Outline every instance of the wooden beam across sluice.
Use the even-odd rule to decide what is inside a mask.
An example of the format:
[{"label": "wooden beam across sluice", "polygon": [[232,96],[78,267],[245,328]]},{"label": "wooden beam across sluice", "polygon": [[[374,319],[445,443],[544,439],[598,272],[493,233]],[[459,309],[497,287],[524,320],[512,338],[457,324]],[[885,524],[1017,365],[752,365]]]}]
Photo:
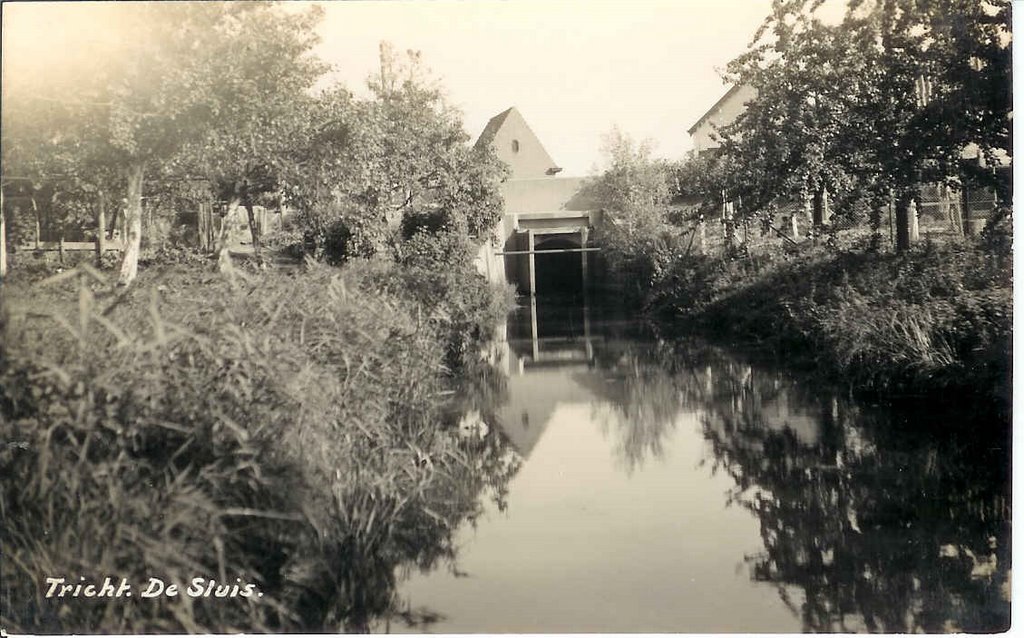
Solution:
[{"label": "wooden beam across sluice", "polygon": [[593,252],[601,250],[597,247],[589,247],[587,248],[557,249],[541,250],[506,251],[496,251],[495,254],[499,256],[506,255],[528,255],[547,254]]}]

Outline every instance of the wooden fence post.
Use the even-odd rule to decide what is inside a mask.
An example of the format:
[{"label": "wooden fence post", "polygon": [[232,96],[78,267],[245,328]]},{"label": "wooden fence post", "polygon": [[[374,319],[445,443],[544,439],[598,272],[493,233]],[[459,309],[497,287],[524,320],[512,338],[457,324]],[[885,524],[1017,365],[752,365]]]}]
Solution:
[{"label": "wooden fence post", "polygon": [[940,213],[948,225],[955,235],[962,236],[963,232],[959,215],[955,214],[953,204],[950,195],[950,188],[947,184],[942,184],[939,191],[940,195],[939,204]]},{"label": "wooden fence post", "polygon": [[914,215],[913,204],[912,198],[907,193],[901,193],[896,201],[895,208],[895,230],[896,234],[895,245],[897,254],[903,252],[909,249],[912,242],[911,233],[911,219]]},{"label": "wooden fence post", "polygon": [[197,204],[197,245],[201,251],[207,251],[206,226],[206,216],[204,203],[201,202]]},{"label": "wooden fence post", "polygon": [[722,194],[722,217],[724,234],[723,234],[725,250],[727,254],[731,253],[735,246],[735,229],[733,221],[733,213],[734,211],[732,202],[726,199],[726,193],[723,189]]},{"label": "wooden fence post", "polygon": [[817,230],[823,225],[828,223],[831,216],[828,191],[823,185],[814,194],[812,199],[811,226]]},{"label": "wooden fence post", "polygon": [[888,206],[888,215],[890,246],[895,246],[894,225],[894,207],[893,194],[890,190],[890,194]]},{"label": "wooden fence post", "polygon": [[962,224],[965,236],[973,236],[972,214],[970,196],[970,190],[965,184],[961,192],[962,202]]},{"label": "wooden fence post", "polygon": [[31,199],[35,221],[34,235],[35,245],[35,249],[38,250],[41,248],[41,224],[38,206],[34,195]]},{"label": "wooden fence post", "polygon": [[908,213],[909,217],[908,221],[909,225],[909,241],[912,243],[918,242],[920,237],[919,230],[919,221],[920,209],[916,198],[910,201]]},{"label": "wooden fence post", "polygon": [[102,267],[103,256],[106,246],[106,222],[105,199],[105,195],[103,191],[99,191],[98,196],[97,231],[96,242],[96,248],[97,252],[96,261],[97,267]]},{"label": "wooden fence post", "polygon": [[[585,292],[589,286],[588,277],[588,252],[581,252],[582,287]],[[588,228],[585,227],[580,229],[580,244],[581,248],[587,248],[588,240]]]},{"label": "wooden fence post", "polygon": [[537,291],[536,286],[535,245],[535,238],[533,229],[529,229],[527,232],[527,244],[529,252],[528,257],[529,283],[529,291],[531,296],[535,296]]}]

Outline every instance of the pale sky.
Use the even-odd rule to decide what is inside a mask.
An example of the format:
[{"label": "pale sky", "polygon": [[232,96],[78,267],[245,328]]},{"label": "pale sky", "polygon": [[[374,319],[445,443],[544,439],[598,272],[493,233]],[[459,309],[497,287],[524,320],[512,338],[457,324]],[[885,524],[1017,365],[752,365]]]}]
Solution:
[{"label": "pale sky", "polygon": [[[467,130],[475,140],[490,117],[516,105],[566,175],[586,175],[601,162],[602,139],[615,125],[636,139],[651,139],[657,156],[680,159],[691,146],[686,131],[727,89],[717,72],[744,49],[771,6],[771,0],[637,0],[601,1],[474,0],[321,2],[326,14],[320,27],[322,39],[318,54],[335,67],[334,77],[358,92],[365,87],[365,79],[379,68],[378,47],[381,40],[391,41],[397,51],[417,50],[447,92],[450,102],[462,110]],[[89,57],[118,41],[117,6],[110,2],[5,3],[3,28],[5,83],[11,81],[16,56],[35,65],[60,65],[70,57]]]},{"label": "pale sky", "polygon": [[602,137],[615,126],[637,139],[651,139],[657,156],[679,159],[691,147],[687,130],[727,89],[717,71],[743,51],[770,8],[771,0],[705,0],[555,1],[513,0],[463,1],[441,0],[433,2],[379,1],[317,3],[325,8],[320,56],[336,66],[335,76],[354,89],[365,87],[365,78],[378,69],[378,42],[388,39],[398,51],[421,50],[423,62],[440,78],[451,102],[463,111],[467,130],[475,140],[490,117],[516,105],[566,175],[586,175],[601,161]]}]

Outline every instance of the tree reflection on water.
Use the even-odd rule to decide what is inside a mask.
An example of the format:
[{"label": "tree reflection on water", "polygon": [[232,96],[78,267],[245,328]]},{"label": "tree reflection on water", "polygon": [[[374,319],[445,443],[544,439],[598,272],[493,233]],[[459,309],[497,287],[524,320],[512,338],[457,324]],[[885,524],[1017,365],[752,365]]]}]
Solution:
[{"label": "tree reflection on water", "polygon": [[616,341],[595,358],[604,380],[590,384],[615,410],[616,417],[605,424],[627,471],[638,469],[647,459],[659,457],[683,410],[698,412],[708,446],[706,459],[712,472],[726,472],[736,484],[726,496],[727,502],[745,508],[758,517],[765,550],[746,559],[752,579],[774,584],[785,603],[800,617],[805,631],[984,632],[1003,630],[1009,625],[1009,427],[999,419],[927,410],[927,406],[871,406],[836,395],[816,385],[739,360],[721,350],[695,343],[639,345]]},{"label": "tree reflection on water", "polygon": [[613,341],[597,352],[597,366],[602,370],[602,375],[582,374],[575,376],[576,382],[605,398],[614,409],[611,413],[596,415],[606,435],[613,433],[614,454],[625,471],[630,474],[639,469],[650,459],[659,459],[664,455],[667,441],[674,430],[683,405],[678,386],[679,379],[667,365],[672,360],[666,360],[662,366],[652,357],[650,351],[642,351],[622,341]]}]

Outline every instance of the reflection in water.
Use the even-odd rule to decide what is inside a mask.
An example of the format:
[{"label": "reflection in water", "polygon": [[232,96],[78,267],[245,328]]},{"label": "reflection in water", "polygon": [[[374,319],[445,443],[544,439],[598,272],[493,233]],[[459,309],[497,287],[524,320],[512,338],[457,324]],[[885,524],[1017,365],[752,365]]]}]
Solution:
[{"label": "reflection in water", "polygon": [[[648,355],[663,375],[661,383],[635,383],[628,403],[644,404],[664,400],[660,384],[675,385],[682,402],[702,409],[702,432],[709,444],[712,471],[725,471],[736,484],[726,498],[758,516],[765,550],[747,558],[753,579],[776,584],[781,599],[800,616],[803,631],[877,631],[892,632],[991,631],[1008,627],[1009,535],[1009,443],[1006,425],[964,416],[858,405],[782,374],[744,364],[719,350],[690,345]],[[659,427],[654,422],[632,426],[642,430]],[[644,392],[647,386],[659,389],[653,397]]]},{"label": "reflection in water", "polygon": [[510,318],[504,338],[489,348],[480,372],[467,379],[456,409],[487,426],[467,437],[484,445],[510,444],[515,454],[497,453],[481,472],[495,505],[459,535],[461,579],[439,572],[412,574],[399,591],[408,600],[445,613],[432,618],[441,631],[996,631],[1009,623],[1009,427],[996,420],[861,403],[728,351],[697,342],[664,343],[604,306],[567,308],[535,302]]}]

